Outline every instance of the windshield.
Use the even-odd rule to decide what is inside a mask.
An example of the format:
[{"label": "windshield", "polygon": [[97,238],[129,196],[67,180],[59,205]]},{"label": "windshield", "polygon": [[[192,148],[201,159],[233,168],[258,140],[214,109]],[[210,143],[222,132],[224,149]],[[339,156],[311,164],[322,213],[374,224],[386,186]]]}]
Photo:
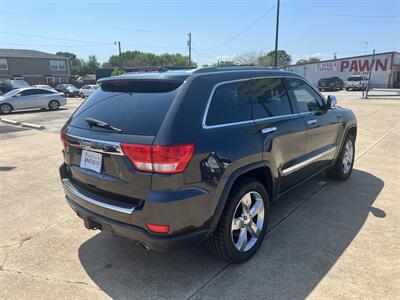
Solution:
[{"label": "windshield", "polygon": [[18,93],[20,90],[21,89],[16,89],[12,90],[2,95],[5,97],[12,96],[13,96],[13,95]]},{"label": "windshield", "polygon": [[351,81],[360,81],[363,79],[359,76],[355,77],[350,77],[346,80]]},{"label": "windshield", "polygon": [[25,87],[29,87],[29,84],[23,80],[11,80],[11,83],[12,87],[17,88]]}]

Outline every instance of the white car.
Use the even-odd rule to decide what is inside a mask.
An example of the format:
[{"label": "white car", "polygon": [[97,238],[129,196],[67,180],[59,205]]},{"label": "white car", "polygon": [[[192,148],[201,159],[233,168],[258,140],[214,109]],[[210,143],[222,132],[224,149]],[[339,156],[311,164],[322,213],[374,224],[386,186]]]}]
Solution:
[{"label": "white car", "polygon": [[96,85],[85,85],[79,89],[79,96],[82,98],[88,97],[100,86]]},{"label": "white car", "polygon": [[38,88],[51,90],[57,92],[54,88],[48,85],[33,85],[32,87]]},{"label": "white car", "polygon": [[46,89],[34,88],[23,88],[19,89],[15,89],[6,93],[0,97],[0,112],[3,114],[8,114],[15,110],[36,109],[34,108],[43,109],[58,110],[60,106],[67,104],[67,101],[63,93]]},{"label": "white car", "polygon": [[364,90],[367,88],[368,82],[368,78],[363,76],[350,76],[345,82],[345,88],[347,91],[352,90]]}]

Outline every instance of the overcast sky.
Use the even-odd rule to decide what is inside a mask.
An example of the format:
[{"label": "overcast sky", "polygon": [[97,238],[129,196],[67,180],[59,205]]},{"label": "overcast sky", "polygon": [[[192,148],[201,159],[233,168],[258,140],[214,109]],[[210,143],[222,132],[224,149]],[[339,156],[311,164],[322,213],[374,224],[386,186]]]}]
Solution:
[{"label": "overcast sky", "polygon": [[[269,51],[274,48],[275,34],[276,1],[224,1],[220,0],[206,1],[195,0],[179,1],[101,1],[36,1],[0,0],[0,48],[12,48],[33,49],[53,53],[60,51],[72,52],[85,59],[91,54],[95,54],[100,62],[106,61],[110,55],[117,54],[118,48],[112,42],[121,41],[122,51],[137,50],[158,53],[188,53],[186,42],[188,32],[192,32],[193,52],[193,59],[201,65],[214,62],[219,59],[228,59],[244,51],[253,50]],[[369,0],[363,1],[333,1],[317,0],[311,1],[281,0],[279,49],[283,49],[292,55],[293,61],[310,56],[318,56],[322,59],[333,58],[334,51],[340,57],[352,56],[371,52],[374,47],[379,52],[400,50],[400,1]]]}]

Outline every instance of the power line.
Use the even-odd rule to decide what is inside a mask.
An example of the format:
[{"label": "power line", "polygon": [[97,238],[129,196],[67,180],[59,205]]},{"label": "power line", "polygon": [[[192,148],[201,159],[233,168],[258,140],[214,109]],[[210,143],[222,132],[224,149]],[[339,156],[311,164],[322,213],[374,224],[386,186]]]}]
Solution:
[{"label": "power line", "polygon": [[[315,14],[329,15],[333,16],[344,17],[365,18],[400,18],[400,15],[367,15],[347,14],[341,14],[328,12],[322,11],[324,12],[318,11],[310,10],[302,8],[297,8],[295,9],[301,10],[308,13]],[[280,5],[289,5],[286,3],[282,4]]]},{"label": "power line", "polygon": [[33,47],[55,47],[74,48],[87,47],[111,45],[110,43],[101,43],[95,44],[77,45],[67,45],[39,44],[21,43],[16,43],[12,42],[2,41],[1,44],[8,45],[22,46]]},{"label": "power line", "polygon": [[[94,44],[105,43],[103,42],[97,42],[80,40],[70,39],[55,37],[46,36],[31,34],[20,33],[4,31],[0,31],[0,33],[8,35],[12,35],[28,37],[33,37],[50,40],[58,40],[63,41],[74,42],[90,44]],[[109,42],[110,44],[113,42]]]},{"label": "power line", "polygon": [[43,19],[56,22],[60,22],[79,25],[90,26],[94,26],[92,27],[111,29],[116,30],[133,31],[154,34],[158,34],[179,35],[186,35],[186,33],[175,32],[159,31],[145,29],[137,28],[120,27],[101,24],[90,23],[73,21],[48,17],[31,15],[27,14],[8,11],[4,10],[0,10],[1,13],[3,13],[21,16],[29,18],[39,19]]},{"label": "power line", "polygon": [[[100,45],[111,45],[115,42],[109,42],[89,41],[70,39],[54,37],[40,35],[20,33],[4,31],[0,31],[0,33],[8,35],[22,36],[27,37],[32,37],[44,39],[49,40],[57,40],[78,43],[86,43],[82,45],[68,45],[64,47],[84,47]],[[181,49],[184,47],[180,46],[174,46],[152,45],[141,45],[126,43],[124,43],[124,45],[132,47],[137,47],[160,48],[162,49],[166,48],[170,48]],[[64,45],[48,45],[47,46],[51,47],[55,46],[56,47],[61,47]],[[33,44],[20,44],[23,45],[29,46],[29,45],[33,46]],[[8,43],[9,44],[19,44],[17,43]],[[3,43],[7,43],[7,42],[1,42]],[[46,45],[42,45],[42,46],[46,46]]]},{"label": "power line", "polygon": [[243,30],[239,32],[239,33],[224,41],[211,47],[200,49],[196,49],[199,50],[204,51],[214,49],[222,46],[238,38],[248,31],[252,28],[260,21],[270,12],[274,9],[276,5],[273,5],[270,9],[265,12],[262,16],[257,19],[250,25]]}]

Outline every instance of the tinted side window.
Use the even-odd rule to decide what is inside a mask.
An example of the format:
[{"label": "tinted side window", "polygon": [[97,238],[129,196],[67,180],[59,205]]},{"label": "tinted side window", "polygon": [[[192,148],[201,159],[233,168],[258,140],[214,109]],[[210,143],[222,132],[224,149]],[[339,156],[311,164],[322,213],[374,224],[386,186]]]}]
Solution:
[{"label": "tinted side window", "polygon": [[36,94],[35,91],[36,90],[31,89],[27,90],[25,90],[19,93],[23,96],[34,95]]},{"label": "tinted side window", "polygon": [[312,87],[302,80],[298,79],[289,79],[289,82],[295,97],[296,102],[297,100],[297,105],[299,109],[299,112],[303,112],[318,111],[323,107],[324,103],[320,96]]},{"label": "tinted side window", "polygon": [[285,115],[292,114],[292,111],[286,89],[281,79],[277,78],[268,78],[264,79],[258,79],[253,81],[253,93],[255,100],[254,111],[253,109],[255,119]]},{"label": "tinted side window", "polygon": [[36,94],[53,94],[54,92],[48,90],[42,89],[38,90],[37,89]]},{"label": "tinted side window", "polygon": [[231,83],[223,84],[217,87],[213,94],[207,115],[206,124],[207,126],[232,123],[236,122],[252,120],[251,113],[251,90],[250,81],[240,81]]}]

